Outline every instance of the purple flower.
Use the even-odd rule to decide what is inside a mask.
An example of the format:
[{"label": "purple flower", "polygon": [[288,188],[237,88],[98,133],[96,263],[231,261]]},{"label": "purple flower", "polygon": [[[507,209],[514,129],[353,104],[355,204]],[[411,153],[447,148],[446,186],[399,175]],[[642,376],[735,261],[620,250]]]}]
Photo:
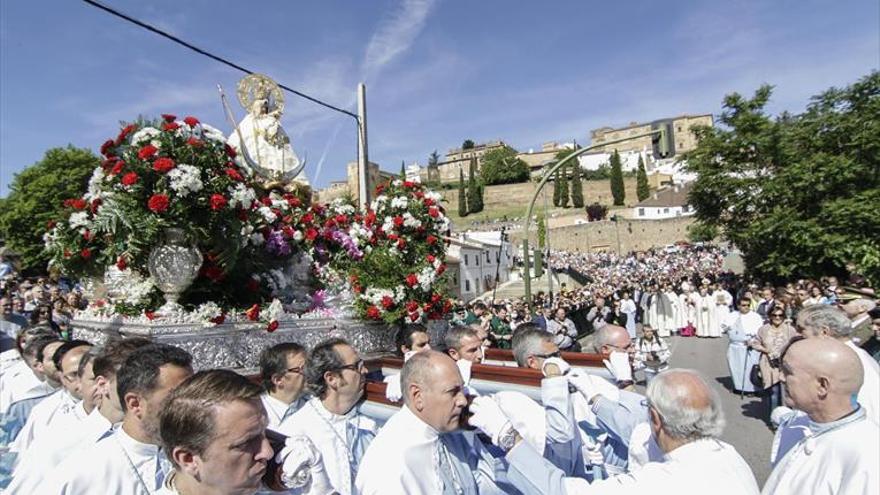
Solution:
[{"label": "purple flower", "polygon": [[311,296],[310,294],[311,304],[308,311],[312,311],[317,309],[321,309],[325,307],[326,291],[323,289],[315,291]]},{"label": "purple flower", "polygon": [[332,239],[344,248],[349,256],[356,261],[363,258],[363,253],[357,246],[350,236],[343,232],[335,228],[331,233]]},{"label": "purple flower", "polygon": [[266,252],[279,257],[283,257],[289,255],[291,252],[291,248],[287,241],[284,237],[282,231],[274,230],[269,235],[265,245]]}]

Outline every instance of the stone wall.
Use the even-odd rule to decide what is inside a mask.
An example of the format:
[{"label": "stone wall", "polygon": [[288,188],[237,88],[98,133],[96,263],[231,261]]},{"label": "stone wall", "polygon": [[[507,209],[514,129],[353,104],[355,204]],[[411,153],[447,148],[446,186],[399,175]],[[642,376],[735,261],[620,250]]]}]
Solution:
[{"label": "stone wall", "polygon": [[[687,227],[695,221],[691,216],[664,220],[622,220],[615,222],[608,220],[551,229],[549,235],[551,248],[575,252],[595,252],[602,251],[619,252],[639,251],[687,240]],[[521,253],[522,231],[511,232],[511,240]],[[530,246],[537,247],[535,230],[531,229]]]}]

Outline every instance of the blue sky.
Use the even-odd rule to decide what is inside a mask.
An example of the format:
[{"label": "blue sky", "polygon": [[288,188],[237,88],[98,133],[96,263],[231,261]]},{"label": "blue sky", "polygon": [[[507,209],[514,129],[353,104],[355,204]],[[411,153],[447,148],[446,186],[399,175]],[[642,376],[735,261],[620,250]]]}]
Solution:
[{"label": "blue sky", "polygon": [[[354,110],[356,83],[366,81],[368,88],[370,159],[390,171],[399,170],[401,160],[425,162],[431,151],[445,152],[469,138],[478,142],[500,138],[523,151],[550,140],[587,142],[590,129],[687,113],[719,113],[724,93],[750,93],[764,81],[776,86],[770,111],[801,111],[812,94],[854,81],[880,65],[880,7],[876,0],[819,1],[801,0],[753,1],[521,1],[407,0],[315,1],[105,0],[107,4],[311,95]],[[118,131],[118,121],[167,113],[193,115],[228,132],[215,87],[219,82],[231,94],[241,74],[76,0],[5,0],[0,3],[0,195],[6,195],[14,174],[41,158],[47,148],[69,144],[94,149]],[[352,120],[289,94],[283,122],[299,155],[308,157],[307,175],[318,187],[345,177],[345,163],[356,158],[356,135]]]}]

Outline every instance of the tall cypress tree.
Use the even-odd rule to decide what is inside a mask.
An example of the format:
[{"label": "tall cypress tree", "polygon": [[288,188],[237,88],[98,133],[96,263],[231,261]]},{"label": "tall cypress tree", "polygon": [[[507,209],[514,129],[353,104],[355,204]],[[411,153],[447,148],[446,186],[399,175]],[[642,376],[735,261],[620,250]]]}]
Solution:
[{"label": "tall cypress tree", "polygon": [[569,208],[569,191],[568,170],[567,172],[568,165],[561,167],[560,174],[560,205],[564,208]]},{"label": "tall cypress tree", "polygon": [[558,170],[554,175],[554,184],[553,197],[552,202],[555,207],[559,207],[561,203],[561,189],[560,174]]},{"label": "tall cypress tree", "polygon": [[460,176],[458,194],[458,213],[460,217],[464,217],[468,215],[468,212],[466,200],[466,191],[464,181],[463,171],[460,168]]},{"label": "tall cypress tree", "polygon": [[571,196],[572,206],[576,208],[583,208],[584,204],[583,189],[580,167],[579,163],[575,162],[572,168],[572,173]]},{"label": "tall cypress tree", "polygon": [[469,213],[476,213],[481,212],[482,208],[479,190],[475,175],[476,164],[476,160],[472,159],[470,164],[467,193],[468,209]]},{"label": "tall cypress tree", "polygon": [[400,173],[401,177],[402,180],[406,180],[407,173],[406,175],[405,161],[403,160],[402,160],[401,165],[401,169]]},{"label": "tall cypress tree", "polygon": [[625,194],[621,160],[617,150],[615,150],[611,158],[611,167],[610,186],[613,199],[613,204],[616,206],[624,206]]},{"label": "tall cypress tree", "polygon": [[646,173],[645,165],[641,154],[638,161],[637,182],[637,197],[640,202],[646,199],[650,196],[650,190]]}]

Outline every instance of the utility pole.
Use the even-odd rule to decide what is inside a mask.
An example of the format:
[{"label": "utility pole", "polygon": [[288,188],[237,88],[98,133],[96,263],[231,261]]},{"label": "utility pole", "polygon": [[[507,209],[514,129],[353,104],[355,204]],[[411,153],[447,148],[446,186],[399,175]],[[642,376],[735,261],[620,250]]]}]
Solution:
[{"label": "utility pole", "polygon": [[370,207],[370,190],[368,169],[369,165],[367,140],[366,95],[365,83],[359,83],[358,88],[358,199],[359,205],[364,212]]}]

